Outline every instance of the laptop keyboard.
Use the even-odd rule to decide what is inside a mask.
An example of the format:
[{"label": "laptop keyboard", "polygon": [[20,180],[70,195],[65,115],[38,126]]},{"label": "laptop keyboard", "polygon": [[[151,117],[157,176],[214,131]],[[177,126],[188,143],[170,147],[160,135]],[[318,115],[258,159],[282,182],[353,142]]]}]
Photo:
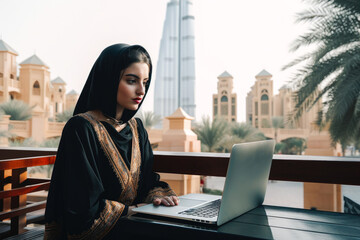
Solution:
[{"label": "laptop keyboard", "polygon": [[200,217],[211,218],[217,216],[220,208],[221,199],[220,199],[213,201],[205,205],[193,208],[180,212],[178,213],[180,214],[192,216],[196,216]]}]

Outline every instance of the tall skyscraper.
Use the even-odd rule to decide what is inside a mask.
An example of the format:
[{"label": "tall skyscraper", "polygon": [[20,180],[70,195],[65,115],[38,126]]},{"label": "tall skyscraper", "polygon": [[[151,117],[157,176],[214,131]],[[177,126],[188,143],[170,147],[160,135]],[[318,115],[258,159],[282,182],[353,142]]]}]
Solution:
[{"label": "tall skyscraper", "polygon": [[155,80],[154,107],[154,113],[163,117],[171,115],[178,107],[182,107],[189,116],[195,117],[195,77],[194,30],[194,24],[193,5],[192,0],[171,0],[167,5],[167,10],[163,30]]}]

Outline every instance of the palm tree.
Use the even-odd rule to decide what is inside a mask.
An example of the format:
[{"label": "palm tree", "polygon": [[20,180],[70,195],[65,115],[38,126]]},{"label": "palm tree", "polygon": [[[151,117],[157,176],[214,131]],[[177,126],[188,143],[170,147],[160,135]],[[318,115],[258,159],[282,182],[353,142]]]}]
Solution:
[{"label": "palm tree", "polygon": [[301,155],[304,150],[306,146],[306,144],[305,139],[293,137],[294,138],[290,138],[283,140],[281,145],[277,146],[279,149],[276,150],[284,154]]},{"label": "palm tree", "polygon": [[294,119],[299,118],[303,112],[310,108],[320,100],[323,96],[327,99],[324,103],[324,114],[326,121],[330,122],[329,131],[333,142],[349,142],[355,135],[359,135],[360,127],[360,17],[360,1],[336,0],[313,0],[314,7],[299,14],[297,20],[299,22],[309,22],[311,25],[309,32],[302,35],[295,41],[292,50],[295,51],[304,46],[315,46],[313,50],[285,66],[284,69],[300,64],[302,64],[292,81],[297,88],[295,100],[296,104],[295,110],[293,115]]},{"label": "palm tree", "polygon": [[197,125],[194,131],[197,134],[198,138],[201,142],[206,151],[213,152],[220,144],[223,140],[224,136],[226,136],[228,132],[228,125],[226,121],[224,119],[220,118],[216,118],[211,122],[209,117],[203,117],[201,123]]},{"label": "palm tree", "polygon": [[278,129],[280,128],[284,128],[284,118],[280,116],[275,116],[277,117],[272,117],[272,126],[274,129],[275,130],[274,137],[276,143],[278,142],[277,139],[278,133]]},{"label": "palm tree", "polygon": [[243,142],[243,140],[238,137],[234,135],[224,135],[217,148],[216,146],[216,152],[227,152],[225,153],[231,152],[232,146],[235,144]]},{"label": "palm tree", "polygon": [[161,117],[157,115],[150,111],[146,111],[144,112],[140,110],[136,115],[136,117],[140,118],[143,124],[146,129],[150,129],[161,121]]},{"label": "palm tree", "polygon": [[256,128],[255,129],[252,125],[244,123],[233,123],[233,125],[231,127],[231,134],[237,137],[240,141],[239,143],[244,142],[249,142],[262,140],[266,139],[265,135],[260,131]]},{"label": "palm tree", "polygon": [[[12,135],[9,130],[0,130],[0,138],[2,137],[7,138],[12,137]],[[4,113],[1,109],[0,107],[0,122],[2,119],[2,115],[3,117]]]},{"label": "palm tree", "polygon": [[56,121],[59,122],[66,122],[73,116],[74,108],[71,108],[66,110],[61,113],[57,113],[56,116]]},{"label": "palm tree", "polygon": [[59,146],[60,138],[61,137],[57,137],[53,138],[47,139],[40,143],[39,145],[40,147],[49,148],[57,148]]},{"label": "palm tree", "polygon": [[282,151],[285,147],[285,143],[281,142],[277,142],[275,146],[274,154],[275,153],[284,153]]},{"label": "palm tree", "polygon": [[22,140],[20,139],[12,139],[10,142],[9,140],[9,145],[12,147],[38,147],[38,143],[31,138],[27,138]]},{"label": "palm tree", "polygon": [[231,152],[232,147],[234,144],[248,142],[257,141],[266,139],[265,135],[257,129],[250,125],[245,123],[233,123],[229,125],[230,129],[229,134],[224,136],[218,147],[216,149],[217,152]]},{"label": "palm tree", "polygon": [[12,116],[10,118],[10,120],[27,120],[31,118],[32,116],[32,107],[31,107],[25,103],[19,100],[11,100],[0,104],[0,107],[4,113],[4,114]]}]

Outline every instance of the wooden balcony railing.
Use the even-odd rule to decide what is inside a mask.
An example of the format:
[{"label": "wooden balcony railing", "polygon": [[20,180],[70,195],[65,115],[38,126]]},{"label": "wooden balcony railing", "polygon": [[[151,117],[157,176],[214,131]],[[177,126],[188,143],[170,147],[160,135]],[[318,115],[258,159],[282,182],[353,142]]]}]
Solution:
[{"label": "wooden balcony railing", "polygon": [[[0,221],[11,217],[11,234],[16,234],[21,233],[26,225],[26,213],[40,209],[45,208],[46,201],[34,204],[26,204],[26,194],[34,191],[47,190],[49,187],[49,179],[33,179],[27,178],[27,167],[53,164],[55,160],[56,149],[14,148],[0,148],[0,197],[2,209],[0,215]],[[360,158],[332,157],[281,155],[274,155],[270,175],[270,180],[311,182],[355,185],[360,185]],[[154,151],[154,170],[158,172],[184,174],[215,176],[225,176],[229,160],[230,154],[222,153],[196,153],[164,152]],[[5,209],[11,197],[11,208]]]},{"label": "wooden balcony railing", "polygon": [[[328,183],[352,185],[360,185],[360,158],[337,157],[321,156],[289,155],[278,155],[274,154],[269,179],[272,180],[322,183]],[[199,175],[212,176],[226,176],[227,167],[230,155],[229,153],[197,153],[189,152],[185,153],[175,152],[159,152],[154,152],[154,170],[158,172],[175,173]]]},{"label": "wooden balcony railing", "polygon": [[[24,232],[27,224],[32,223],[31,219],[26,219],[26,214],[35,211],[46,208],[46,201],[31,203],[27,203],[27,194],[33,192],[48,190],[50,185],[50,179],[36,179],[27,177],[27,168],[29,167],[46,165],[55,163],[55,155],[50,156],[46,156],[0,160],[0,205],[1,209],[0,216],[0,221],[4,221],[6,219],[10,219],[10,229],[0,233],[0,239],[9,236],[18,234]],[[6,225],[2,226],[6,228]]]}]

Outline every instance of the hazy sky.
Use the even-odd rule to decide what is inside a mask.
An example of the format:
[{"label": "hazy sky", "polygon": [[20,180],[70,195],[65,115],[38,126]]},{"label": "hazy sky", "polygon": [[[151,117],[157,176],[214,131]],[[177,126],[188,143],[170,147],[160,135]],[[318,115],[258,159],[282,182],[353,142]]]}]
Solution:
[{"label": "hazy sky", "polygon": [[[167,0],[102,0],[0,0],[0,37],[20,54],[17,59],[18,64],[35,53],[50,67],[51,80],[59,76],[67,83],[67,92],[73,89],[80,93],[92,66],[101,51],[110,44],[122,42],[132,44],[141,44],[150,52],[156,72],[156,67],[162,30],[165,17]],[[299,0],[254,0],[250,1],[230,0],[193,0],[195,17],[196,99],[197,108],[196,113],[198,121],[205,115],[212,116],[212,94],[217,93],[217,77],[226,69],[234,78],[234,90],[238,95],[238,121],[245,121],[245,96],[254,83],[256,75],[264,68],[273,75],[275,95],[281,86],[289,80],[292,71],[281,72],[281,67],[294,58],[295,54],[289,52],[290,43],[306,29],[295,22],[295,14],[307,6]],[[143,110],[153,110],[153,95],[154,83],[145,101]]]}]

